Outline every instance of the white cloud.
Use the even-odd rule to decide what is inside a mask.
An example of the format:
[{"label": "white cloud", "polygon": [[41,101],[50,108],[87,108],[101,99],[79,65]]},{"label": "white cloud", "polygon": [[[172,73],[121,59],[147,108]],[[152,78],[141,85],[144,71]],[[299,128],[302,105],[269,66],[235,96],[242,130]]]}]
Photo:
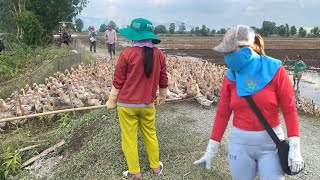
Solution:
[{"label": "white cloud", "polygon": [[204,24],[211,28],[219,29],[222,28],[227,28],[235,24],[244,24],[261,27],[262,21],[266,20],[275,22],[279,25],[287,22],[290,25],[314,27],[318,25],[317,11],[320,6],[320,0],[258,0],[226,0],[222,1],[206,0],[197,1],[193,0],[90,0],[88,5],[83,11],[81,15],[83,16],[110,19],[114,19],[123,25],[129,24],[132,19],[139,17],[143,17],[148,19],[153,22],[162,23],[169,23],[175,20],[182,21],[194,26],[200,26]]},{"label": "white cloud", "polygon": [[258,12],[259,14],[259,11],[257,7],[255,6],[249,5],[249,6],[245,8],[244,14],[247,16],[255,16]]},{"label": "white cloud", "polygon": [[171,0],[149,0],[151,3],[158,6],[163,5],[167,5],[170,1]]},{"label": "white cloud", "polygon": [[299,5],[302,9],[304,7],[304,3],[303,0],[297,0],[299,4]]}]

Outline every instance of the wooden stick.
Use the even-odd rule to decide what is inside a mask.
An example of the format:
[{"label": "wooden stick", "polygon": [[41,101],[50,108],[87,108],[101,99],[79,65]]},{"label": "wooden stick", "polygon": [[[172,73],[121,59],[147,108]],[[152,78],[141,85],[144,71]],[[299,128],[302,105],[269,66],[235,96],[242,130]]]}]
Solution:
[{"label": "wooden stick", "polygon": [[25,167],[37,160],[45,156],[51,152],[55,150],[64,144],[65,144],[65,140],[61,140],[61,141],[53,146],[50,147],[39,154],[40,155],[35,156],[28,160],[24,163],[23,162],[22,167]]},{"label": "wooden stick", "polygon": [[[31,114],[23,116],[14,117],[2,119],[0,119],[0,123],[3,122],[7,122],[22,119],[37,117],[42,116],[53,114],[63,113],[68,112],[80,111],[85,110],[89,110],[102,108],[106,108],[108,106],[104,105],[99,105],[97,106],[93,106],[77,108],[66,109],[54,111],[47,112],[41,113]],[[182,100],[181,98],[178,98],[174,99],[167,99],[166,102],[170,102]]]},{"label": "wooden stick", "polygon": [[79,111],[84,110],[88,110],[102,108],[106,108],[106,105],[100,105],[98,106],[91,106],[87,107],[75,108],[60,110],[47,112],[34,114],[30,114],[28,115],[15,117],[9,118],[4,119],[0,120],[0,123],[3,122],[13,121],[16,120],[28,118],[32,118],[35,117],[48,115],[53,114],[68,112]]},{"label": "wooden stick", "polygon": [[38,145],[34,145],[23,148],[19,149],[18,152],[21,152],[33,149],[41,146],[45,144],[36,144]]}]

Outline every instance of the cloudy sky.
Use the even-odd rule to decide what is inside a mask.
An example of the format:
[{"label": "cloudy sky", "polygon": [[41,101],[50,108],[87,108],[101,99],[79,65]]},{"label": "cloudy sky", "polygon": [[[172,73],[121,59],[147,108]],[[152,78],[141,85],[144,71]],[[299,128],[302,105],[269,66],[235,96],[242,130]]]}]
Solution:
[{"label": "cloudy sky", "polygon": [[139,17],[143,17],[158,24],[162,24],[177,21],[181,21],[193,26],[200,26],[204,24],[211,28],[219,29],[222,28],[227,28],[235,24],[243,24],[252,26],[261,27],[262,21],[266,20],[275,22],[278,26],[286,23],[301,27],[311,27],[320,26],[320,22],[319,20],[320,14],[317,12],[320,7],[320,0],[89,0],[87,7],[81,12],[81,17],[87,17],[113,20],[121,26],[129,24],[132,19]]}]

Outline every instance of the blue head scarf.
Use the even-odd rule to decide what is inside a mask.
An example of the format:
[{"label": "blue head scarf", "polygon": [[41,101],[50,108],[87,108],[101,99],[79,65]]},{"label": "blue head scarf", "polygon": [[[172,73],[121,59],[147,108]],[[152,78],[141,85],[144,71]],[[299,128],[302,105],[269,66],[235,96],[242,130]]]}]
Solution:
[{"label": "blue head scarf", "polygon": [[265,87],[273,78],[281,65],[281,61],[268,56],[263,56],[258,54],[248,47],[242,47],[241,49],[233,53],[225,53],[224,56],[226,63],[228,67],[227,76],[230,80],[236,82],[236,89],[238,96],[244,96],[251,95],[257,92]]}]

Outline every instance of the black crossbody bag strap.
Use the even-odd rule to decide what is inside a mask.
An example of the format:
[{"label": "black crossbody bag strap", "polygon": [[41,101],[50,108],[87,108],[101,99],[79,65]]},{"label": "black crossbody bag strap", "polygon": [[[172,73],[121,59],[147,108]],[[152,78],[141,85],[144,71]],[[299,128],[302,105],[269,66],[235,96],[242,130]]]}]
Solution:
[{"label": "black crossbody bag strap", "polygon": [[269,124],[261,112],[256,105],[254,101],[251,96],[244,96],[247,101],[252,109],[255,113],[258,118],[264,127],[265,129],[268,133],[276,145],[278,147],[281,141],[280,140],[273,130],[270,126]]}]

